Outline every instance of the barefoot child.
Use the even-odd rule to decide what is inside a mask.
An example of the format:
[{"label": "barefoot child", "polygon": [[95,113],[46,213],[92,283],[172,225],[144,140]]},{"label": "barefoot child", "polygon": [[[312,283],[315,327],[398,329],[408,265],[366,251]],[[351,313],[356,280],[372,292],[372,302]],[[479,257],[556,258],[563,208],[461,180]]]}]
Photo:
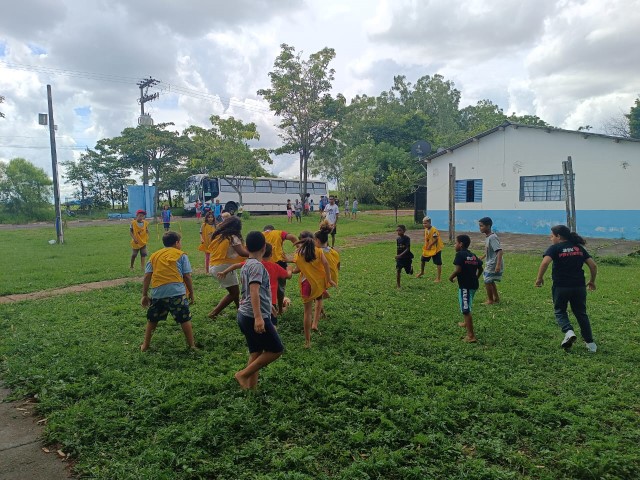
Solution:
[{"label": "barefoot child", "polygon": [[406,234],[406,229],[405,225],[398,225],[396,231],[398,235],[396,240],[397,244],[397,253],[395,257],[396,263],[396,277],[397,289],[401,289],[401,283],[400,281],[403,268],[407,274],[412,275],[413,273],[412,260],[414,257],[410,249],[410,239]]},{"label": "barefoot child", "polygon": [[457,253],[454,260],[455,270],[448,279],[452,282],[457,278],[459,287],[459,302],[464,321],[457,324],[466,329],[467,333],[463,340],[467,342],[473,343],[477,341],[474,333],[472,317],[472,305],[474,296],[479,286],[479,278],[483,271],[482,262],[477,256],[468,250],[471,241],[469,236],[465,235],[458,235],[456,238],[455,249]]},{"label": "barefoot child", "polygon": [[249,352],[249,358],[246,367],[235,374],[235,378],[242,389],[253,389],[257,387],[259,371],[266,366],[279,358],[282,354],[284,348],[276,330],[270,319],[271,313],[271,304],[270,283],[267,271],[261,262],[265,251],[266,240],[261,232],[253,231],[247,235],[246,246],[249,252],[249,256],[241,270],[242,296],[237,316],[239,328],[245,336]]},{"label": "barefoot child", "polygon": [[[586,242],[577,234],[564,225],[558,225],[551,228],[550,237],[552,244],[545,253],[539,269],[535,285],[540,288],[543,284],[543,278],[549,264],[553,261],[552,274],[552,294],[557,324],[565,335],[561,345],[567,352],[577,339],[567,313],[567,307],[569,303],[578,322],[587,350],[591,353],[596,353],[597,347],[594,341],[588,315],[586,309],[587,290],[596,290],[597,265],[583,246]],[[583,269],[585,263],[590,270],[590,281],[585,285],[585,279]]]},{"label": "barefoot child", "polygon": [[209,249],[213,233],[216,229],[215,216],[213,211],[209,211],[205,216],[204,221],[200,229],[200,237],[201,241],[198,250],[204,252],[205,258],[205,273],[209,274],[210,254]]},{"label": "barefoot child", "polygon": [[136,218],[130,223],[130,232],[131,240],[130,244],[132,248],[130,263],[130,269],[133,270],[136,257],[140,252],[141,262],[141,268],[145,270],[145,257],[148,255],[146,247],[149,239],[148,223],[145,219],[146,215],[146,210],[141,209],[136,211]]},{"label": "barefoot child", "polygon": [[296,268],[293,273],[300,273],[299,280],[300,290],[304,308],[304,326],[305,348],[311,347],[311,338],[313,307],[313,302],[323,296],[329,286],[335,286],[335,282],[331,279],[330,268],[328,262],[321,249],[315,246],[312,232],[305,231],[300,234],[300,240],[296,243],[297,251],[294,257],[294,261]]},{"label": "barefoot child", "polygon": [[[143,308],[147,308],[147,324],[143,343],[139,348],[144,352],[149,348],[152,336],[157,326],[158,321],[165,320],[170,312],[176,322],[181,325],[187,343],[190,348],[195,349],[189,305],[194,302],[193,284],[191,278],[191,266],[187,256],[181,249],[181,236],[175,232],[168,232],[163,235],[162,241],[165,247],[151,255],[150,259],[146,266],[146,272],[144,277],[141,304]],[[149,296],[149,287],[151,287],[151,296]]]},{"label": "barefoot child", "polygon": [[171,211],[168,206],[169,205],[164,205],[161,214],[161,216],[165,232],[168,232],[170,229],[171,218],[172,216]]},{"label": "barefoot child", "polygon": [[[267,243],[272,246],[272,261],[276,263],[285,270],[287,269],[287,258],[284,249],[284,245],[285,241],[290,241],[294,246],[298,239],[296,236],[285,231],[275,229],[273,225],[267,225],[262,229]],[[282,313],[283,305],[283,301],[285,296],[286,284],[286,279],[281,277],[278,281],[277,290],[277,295],[278,315]]]},{"label": "barefoot child", "polygon": [[424,237],[424,243],[422,248],[421,265],[420,273],[416,275],[417,279],[424,275],[425,264],[433,259],[433,263],[437,269],[437,275],[434,282],[439,283],[441,280],[442,265],[441,252],[443,248],[443,242],[437,229],[431,225],[431,218],[427,216],[423,217]]},{"label": "barefoot child", "polygon": [[[328,245],[329,234],[331,233],[332,229],[331,225],[324,219],[320,224],[320,229],[314,235],[316,246],[321,249],[329,265],[331,278],[337,287],[338,284],[340,265],[340,255],[336,250]],[[323,306],[323,299],[322,297],[316,301],[313,324],[311,329],[317,331],[320,317],[326,317]]]},{"label": "barefoot child", "polygon": [[503,251],[499,240],[496,234],[492,232],[492,219],[489,217],[484,217],[479,220],[479,229],[481,233],[485,234],[486,238],[485,254],[479,259],[486,260],[484,275],[484,282],[487,295],[487,300],[483,303],[486,305],[494,304],[500,301],[496,283],[501,281],[504,268],[503,261]]}]

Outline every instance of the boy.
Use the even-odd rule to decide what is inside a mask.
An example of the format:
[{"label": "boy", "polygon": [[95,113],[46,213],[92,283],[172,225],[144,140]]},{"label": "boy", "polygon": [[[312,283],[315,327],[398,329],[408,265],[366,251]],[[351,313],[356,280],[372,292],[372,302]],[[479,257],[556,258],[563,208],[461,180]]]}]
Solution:
[{"label": "boy", "polygon": [[303,206],[300,201],[299,199],[296,199],[294,206],[294,210],[296,221],[301,223],[301,217]]},{"label": "boy", "polygon": [[[263,233],[268,244],[270,244],[273,249],[273,256],[272,261],[279,265],[282,269],[287,270],[287,258],[284,249],[284,242],[287,241],[294,245],[299,240],[296,236],[285,231],[275,229],[273,225],[266,225],[263,229]],[[278,283],[278,294],[277,298],[278,310],[278,314],[282,314],[283,302],[285,296],[286,284],[286,279],[281,277]]]},{"label": "boy", "polygon": [[457,325],[466,328],[466,336],[461,338],[466,342],[473,343],[477,341],[473,328],[472,313],[471,315],[473,298],[479,286],[479,278],[483,270],[482,265],[482,261],[474,254],[468,250],[471,241],[469,236],[465,235],[458,235],[456,238],[455,249],[457,253],[454,260],[455,270],[448,279],[453,282],[457,276],[459,288],[459,302],[464,321]]},{"label": "boy", "polygon": [[403,225],[398,225],[396,231],[398,235],[396,240],[397,244],[397,253],[395,257],[396,261],[396,277],[397,289],[401,289],[401,283],[400,281],[402,268],[408,274],[413,274],[412,261],[413,257],[414,257],[410,249],[410,238],[405,233],[407,228]]},{"label": "boy", "polygon": [[145,257],[148,255],[146,246],[149,239],[148,222],[145,220],[146,214],[145,210],[140,209],[136,211],[136,216],[130,225],[130,232],[131,240],[130,244],[132,248],[130,263],[130,269],[133,270],[136,257],[140,252],[141,260],[141,268],[145,270]]},{"label": "boy", "polygon": [[329,196],[329,203],[325,206],[324,210],[325,218],[333,228],[330,234],[331,236],[331,246],[333,249],[335,242],[335,236],[337,232],[337,224],[339,216],[339,209],[336,198],[333,196]]},{"label": "boy", "polygon": [[[154,253],[147,264],[143,285],[141,304],[143,308],[147,308],[147,322],[144,340],[140,348],[143,352],[149,349],[152,336],[159,321],[167,318],[168,313],[171,313],[176,323],[180,324],[188,346],[192,349],[196,349],[193,335],[189,305],[194,302],[193,286],[191,276],[191,266],[187,256],[181,249],[181,236],[175,232],[166,232],[162,239],[164,248]],[[147,294],[151,285],[151,297]]]},{"label": "boy", "polygon": [[279,358],[282,354],[284,348],[276,330],[271,320],[271,300],[269,276],[261,261],[265,252],[266,242],[264,235],[260,232],[252,231],[246,236],[246,247],[250,254],[241,271],[242,295],[237,316],[238,325],[245,336],[249,352],[247,367],[235,373],[234,377],[242,389],[253,389],[257,387],[259,371],[266,366]]},{"label": "boy", "polygon": [[443,242],[437,229],[431,225],[431,218],[427,216],[423,217],[424,237],[424,243],[422,248],[421,265],[421,272],[415,276],[420,279],[424,274],[425,264],[433,258],[433,263],[437,269],[437,276],[434,282],[438,284],[441,280],[442,265],[441,252],[443,248]]},{"label": "boy", "polygon": [[501,281],[504,267],[503,264],[503,251],[499,240],[496,234],[492,232],[492,219],[489,217],[484,217],[479,220],[479,229],[486,237],[485,254],[479,258],[486,261],[486,266],[484,272],[484,282],[487,294],[487,299],[483,304],[488,305],[498,303],[500,299],[498,294],[496,282]]}]

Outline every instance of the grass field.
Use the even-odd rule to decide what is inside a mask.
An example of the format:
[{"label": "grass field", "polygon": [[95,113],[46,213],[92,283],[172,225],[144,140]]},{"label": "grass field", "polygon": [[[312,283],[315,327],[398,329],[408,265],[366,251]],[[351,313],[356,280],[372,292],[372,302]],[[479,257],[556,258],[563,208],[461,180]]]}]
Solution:
[{"label": "grass field", "polygon": [[[231,375],[246,362],[246,349],[231,310],[213,323],[204,316],[222,293],[209,277],[195,275],[194,333],[203,350],[188,353],[180,330],[172,321],[160,325],[149,353],[139,353],[145,320],[139,304],[140,284],[31,302],[0,306],[0,374],[18,397],[37,394],[39,413],[47,419],[46,438],[74,456],[78,474],[98,479],[419,479],[434,478],[477,479],[640,478],[640,374],[637,367],[640,356],[639,302],[637,294],[638,259],[631,259],[624,265],[601,264],[597,291],[589,293],[588,306],[599,351],[589,355],[580,341],[568,355],[558,347],[562,336],[554,323],[549,284],[540,290],[532,287],[540,257],[507,253],[505,279],[500,286],[503,304],[483,307],[484,292],[478,292],[474,314],[478,345],[461,343],[455,285],[404,276],[402,291],[395,291],[394,244],[387,243],[343,250],[340,287],[326,304],[328,316],[309,351],[303,348],[302,307],[294,283],[288,287],[294,304],[281,321],[280,332],[286,347],[285,355],[262,373],[258,393],[241,392]],[[80,244],[106,259],[122,258],[105,251],[122,240],[105,227],[70,230],[66,249]],[[390,229],[392,218],[372,218],[369,223],[342,224],[341,237]],[[81,277],[84,264],[96,264],[89,253],[84,261],[67,267],[70,277]],[[451,272],[454,251],[446,247],[443,275]],[[264,225],[264,217],[247,221],[245,231]]]}]

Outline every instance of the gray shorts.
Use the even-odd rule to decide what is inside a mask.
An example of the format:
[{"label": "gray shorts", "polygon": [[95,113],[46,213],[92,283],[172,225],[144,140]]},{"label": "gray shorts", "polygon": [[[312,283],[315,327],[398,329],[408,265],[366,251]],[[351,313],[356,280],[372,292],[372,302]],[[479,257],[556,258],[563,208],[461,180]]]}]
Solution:
[{"label": "gray shorts", "polygon": [[487,272],[486,269],[483,273],[483,277],[485,285],[486,284],[490,284],[496,282],[500,282],[503,274],[502,271],[498,273],[492,272]]},{"label": "gray shorts", "polygon": [[231,265],[227,264],[222,264],[220,265],[210,266],[209,273],[216,278],[222,288],[226,288],[239,285],[237,275],[235,270],[227,274],[224,279],[221,280],[217,278],[217,273],[221,272],[227,269]]}]

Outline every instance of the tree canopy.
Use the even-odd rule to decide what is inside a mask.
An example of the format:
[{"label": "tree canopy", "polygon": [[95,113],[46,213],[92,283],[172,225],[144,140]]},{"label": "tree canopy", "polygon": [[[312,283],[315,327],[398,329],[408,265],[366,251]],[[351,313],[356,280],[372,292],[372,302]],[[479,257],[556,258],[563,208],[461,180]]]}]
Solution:
[{"label": "tree canopy", "polygon": [[15,158],[6,163],[0,161],[0,202],[9,214],[20,215],[30,218],[42,218],[43,213],[50,211],[52,191],[51,187],[53,183],[44,170],[34,165],[23,158]]}]

